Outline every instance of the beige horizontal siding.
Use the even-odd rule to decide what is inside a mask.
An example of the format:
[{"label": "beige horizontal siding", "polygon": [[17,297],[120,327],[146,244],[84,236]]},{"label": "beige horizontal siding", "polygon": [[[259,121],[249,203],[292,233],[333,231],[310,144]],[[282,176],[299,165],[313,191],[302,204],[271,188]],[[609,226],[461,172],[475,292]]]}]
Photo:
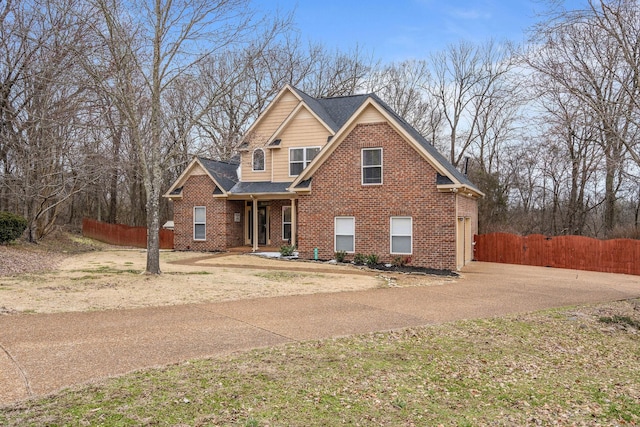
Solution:
[{"label": "beige horizontal siding", "polygon": [[292,181],[295,177],[289,177],[289,148],[296,147],[323,147],[327,142],[330,133],[321,123],[306,110],[302,109],[292,120],[279,137],[282,140],[280,149],[272,150],[273,158],[273,182],[283,182]]},{"label": "beige horizontal siding", "polygon": [[270,150],[265,148],[265,171],[261,172],[252,172],[252,162],[253,150],[258,147],[265,147],[269,142],[274,133],[282,123],[296,107],[299,101],[291,92],[285,92],[282,96],[261,119],[250,135],[248,134],[249,150],[241,153],[242,181],[269,181],[271,178],[271,155]]},{"label": "beige horizontal siding", "polygon": [[375,108],[369,105],[361,114],[357,119],[356,123],[375,123],[386,122],[386,120],[382,114]]}]

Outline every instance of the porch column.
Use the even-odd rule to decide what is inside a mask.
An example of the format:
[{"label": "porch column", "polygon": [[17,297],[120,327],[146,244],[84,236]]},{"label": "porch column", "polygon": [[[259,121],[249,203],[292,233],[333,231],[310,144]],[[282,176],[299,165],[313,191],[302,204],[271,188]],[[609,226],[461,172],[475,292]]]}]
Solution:
[{"label": "porch column", "polygon": [[292,198],[291,201],[291,245],[293,246],[297,246],[297,235],[296,231],[297,227],[296,203],[296,199]]},{"label": "porch column", "polygon": [[252,251],[255,252],[258,250],[258,237],[259,233],[258,228],[258,205],[257,200],[254,196],[250,196],[252,197],[252,221],[253,225],[252,246],[253,244]]}]

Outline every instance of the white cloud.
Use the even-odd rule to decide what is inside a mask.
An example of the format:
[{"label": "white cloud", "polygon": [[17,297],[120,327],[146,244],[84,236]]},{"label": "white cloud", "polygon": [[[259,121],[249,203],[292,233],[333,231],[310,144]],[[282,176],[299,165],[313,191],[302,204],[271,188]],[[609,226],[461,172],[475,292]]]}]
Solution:
[{"label": "white cloud", "polygon": [[469,20],[488,20],[492,18],[492,14],[490,12],[486,12],[480,11],[476,9],[469,9],[455,8],[450,10],[450,14],[453,18]]}]

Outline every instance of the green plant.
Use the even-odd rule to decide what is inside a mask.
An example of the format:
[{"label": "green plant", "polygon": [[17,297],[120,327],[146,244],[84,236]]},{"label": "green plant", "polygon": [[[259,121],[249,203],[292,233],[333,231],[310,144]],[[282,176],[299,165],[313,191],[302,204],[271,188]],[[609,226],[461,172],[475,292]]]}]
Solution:
[{"label": "green plant", "polygon": [[344,262],[346,257],[346,252],[344,251],[339,251],[335,252],[335,258],[337,262]]},{"label": "green plant", "polygon": [[356,253],[354,256],[354,263],[357,265],[364,265],[366,262],[366,256],[360,253]]},{"label": "green plant", "polygon": [[371,254],[367,256],[366,257],[365,261],[367,266],[373,266],[378,264],[379,262],[379,257],[375,254]]},{"label": "green plant", "polygon": [[0,212],[0,244],[5,244],[19,238],[27,227],[28,223],[25,217],[7,212]]},{"label": "green plant", "polygon": [[281,256],[286,257],[292,256],[294,253],[296,249],[296,247],[292,245],[284,245],[280,247],[280,252]]},{"label": "green plant", "polygon": [[640,330],[640,321],[635,320],[627,316],[615,315],[611,317],[600,317],[599,320],[600,322],[608,324],[616,324],[624,326],[630,326]]}]

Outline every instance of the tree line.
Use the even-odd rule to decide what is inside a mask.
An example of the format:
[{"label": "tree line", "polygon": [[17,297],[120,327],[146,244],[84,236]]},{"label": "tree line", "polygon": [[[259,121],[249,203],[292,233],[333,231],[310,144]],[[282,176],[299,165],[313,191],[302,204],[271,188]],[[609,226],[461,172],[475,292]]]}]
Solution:
[{"label": "tree line", "polygon": [[[171,206],[160,196],[195,154],[223,160],[234,157],[246,130],[285,84],[291,84],[316,97],[375,92],[420,132],[487,195],[480,203],[480,231],[587,235],[597,237],[639,237],[640,179],[639,107],[640,17],[636,0],[588,0],[580,10],[564,10],[560,1],[550,1],[549,10],[529,32],[528,43],[518,46],[506,41],[459,42],[437,52],[424,52],[424,57],[385,64],[359,45],[343,52],[297,37],[292,15],[259,15],[247,0],[5,0],[0,6],[0,210],[22,214],[28,221],[28,239],[36,242],[60,225],[78,225],[84,216],[108,222],[147,226],[151,230],[149,248],[157,247],[157,230],[171,215]],[[151,255],[146,270],[159,273],[157,256]]]}]

